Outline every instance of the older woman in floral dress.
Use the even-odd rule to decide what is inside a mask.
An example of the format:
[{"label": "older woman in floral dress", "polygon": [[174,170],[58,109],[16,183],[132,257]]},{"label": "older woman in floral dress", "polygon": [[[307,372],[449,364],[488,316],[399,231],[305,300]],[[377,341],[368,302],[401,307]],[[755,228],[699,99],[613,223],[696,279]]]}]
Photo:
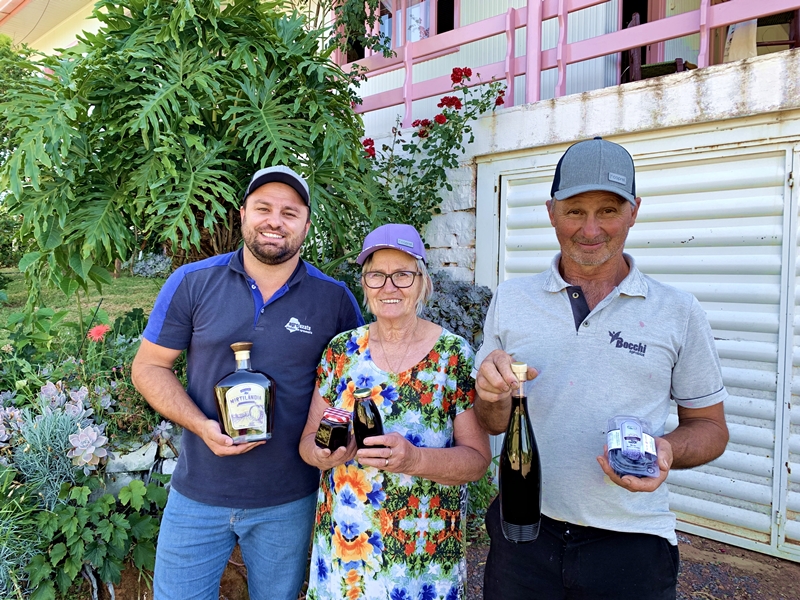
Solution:
[{"label": "older woman in floral dress", "polygon": [[[473,353],[466,340],[418,316],[433,288],[426,269],[424,246],[417,231],[409,225],[388,224],[368,234],[357,262],[362,265],[362,284],[369,309],[377,317],[374,323],[336,336],[329,345],[318,368],[318,382],[299,449],[305,461],[322,469],[308,593],[309,600],[347,599],[454,600],[465,597],[466,563],[465,519],[466,483],[481,478],[492,459],[487,434],[480,428],[473,413]],[[367,438],[365,444],[375,447],[356,450],[354,442],[333,452],[315,446],[314,437],[325,408],[331,406],[353,411],[354,390],[368,387],[383,419],[385,435]]]}]

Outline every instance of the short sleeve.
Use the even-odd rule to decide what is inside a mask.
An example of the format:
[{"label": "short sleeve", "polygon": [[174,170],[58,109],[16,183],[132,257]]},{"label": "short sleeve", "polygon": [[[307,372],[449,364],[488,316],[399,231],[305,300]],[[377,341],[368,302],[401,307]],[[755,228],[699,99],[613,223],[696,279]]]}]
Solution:
[{"label": "short sleeve", "polygon": [[192,302],[189,292],[189,285],[183,269],[179,269],[168,278],[158,295],[142,337],[153,343],[170,349],[183,350],[189,346],[193,332],[192,311]]},{"label": "short sleeve", "polygon": [[455,347],[450,359],[449,372],[449,377],[454,383],[452,404],[455,409],[455,415],[460,414],[474,405],[475,393],[473,373],[474,369],[474,352],[466,340],[458,336],[452,336],[456,339]]},{"label": "short sleeve", "polygon": [[692,302],[681,348],[672,373],[671,394],[678,405],[685,408],[704,408],[723,401],[729,396],[723,385],[720,361],[710,326],[705,313],[696,298],[692,298]]}]

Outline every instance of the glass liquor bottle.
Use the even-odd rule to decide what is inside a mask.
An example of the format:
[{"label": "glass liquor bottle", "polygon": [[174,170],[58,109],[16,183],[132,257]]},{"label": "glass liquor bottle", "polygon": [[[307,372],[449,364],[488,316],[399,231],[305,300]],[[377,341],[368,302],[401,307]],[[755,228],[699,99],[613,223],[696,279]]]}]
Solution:
[{"label": "glass liquor bottle", "polygon": [[367,446],[363,443],[365,438],[384,434],[381,415],[376,405],[371,397],[372,393],[371,389],[367,388],[358,388],[353,393],[355,400],[353,415],[353,432],[356,442],[358,448],[381,448],[386,447],[381,445]]},{"label": "glass liquor bottle", "polygon": [[534,541],[539,533],[541,514],[541,470],[539,454],[526,406],[527,402],[523,385],[527,378],[527,363],[513,362],[512,369],[518,380],[520,386],[512,395],[511,412],[499,462],[499,489],[501,524],[503,533],[506,539],[515,543],[524,543]]},{"label": "glass liquor bottle", "polygon": [[219,419],[223,433],[231,437],[235,444],[271,439],[272,434],[275,394],[275,384],[271,377],[251,368],[250,351],[253,345],[251,342],[236,342],[230,346],[234,353],[236,362],[236,370],[221,379],[214,387]]}]

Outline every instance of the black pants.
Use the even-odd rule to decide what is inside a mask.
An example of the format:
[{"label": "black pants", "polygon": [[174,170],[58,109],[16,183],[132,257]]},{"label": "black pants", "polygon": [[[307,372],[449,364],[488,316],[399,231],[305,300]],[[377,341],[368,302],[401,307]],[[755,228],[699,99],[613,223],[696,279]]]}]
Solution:
[{"label": "black pants", "polygon": [[679,559],[678,548],[659,536],[615,532],[556,521],[543,516],[538,538],[530,544],[515,544],[507,541],[502,534],[498,503],[496,499],[489,508],[486,519],[487,530],[492,541],[484,575],[484,600],[621,600],[675,600]]}]

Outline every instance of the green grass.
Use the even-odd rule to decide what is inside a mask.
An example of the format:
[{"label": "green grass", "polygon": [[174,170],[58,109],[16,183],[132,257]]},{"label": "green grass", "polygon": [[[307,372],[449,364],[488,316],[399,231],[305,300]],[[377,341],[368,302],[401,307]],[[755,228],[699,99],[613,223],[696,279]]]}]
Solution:
[{"label": "green grass", "polygon": [[[83,290],[79,291],[80,304],[85,320],[92,314],[102,298],[101,309],[107,313],[110,321],[134,308],[141,308],[148,316],[152,308],[154,301],[165,279],[136,277],[124,273],[117,279],[103,287],[102,293],[98,293],[94,287],[90,287],[88,297]],[[0,326],[5,325],[10,314],[23,310],[27,300],[27,291],[25,287],[24,275],[14,268],[0,269],[0,275],[12,279],[5,288],[9,301],[0,306]],[[74,297],[67,299],[59,289],[43,289],[41,305],[57,310],[65,310],[69,311],[66,321],[78,322],[78,299]]]}]

